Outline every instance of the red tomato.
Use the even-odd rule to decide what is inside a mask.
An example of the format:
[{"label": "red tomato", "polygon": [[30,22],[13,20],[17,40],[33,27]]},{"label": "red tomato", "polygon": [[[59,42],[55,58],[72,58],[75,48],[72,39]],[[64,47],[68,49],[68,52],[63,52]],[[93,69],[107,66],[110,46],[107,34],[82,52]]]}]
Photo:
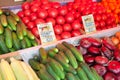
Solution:
[{"label": "red tomato", "polygon": [[63,30],[66,31],[71,31],[72,29],[71,25],[69,24],[64,24],[63,26]]},{"label": "red tomato", "polygon": [[54,29],[55,34],[59,35],[60,34],[63,32],[63,29],[61,25],[56,25],[55,24]]},{"label": "red tomato", "polygon": [[81,27],[82,29],[82,23],[81,25],[79,21],[74,21],[72,24],[72,28],[75,30],[80,30]]},{"label": "red tomato", "polygon": [[73,30],[71,34],[72,34],[73,37],[81,35],[80,31],[78,30]]},{"label": "red tomato", "polygon": [[50,8],[48,11],[48,13],[49,17],[56,18],[58,14],[58,10],[54,8]]},{"label": "red tomato", "polygon": [[30,20],[30,18],[28,17],[23,17],[22,20],[25,24],[29,22]]},{"label": "red tomato", "polygon": [[34,5],[35,6],[40,7],[41,3],[41,1],[33,1],[29,4],[32,6]]},{"label": "red tomato", "polygon": [[36,19],[35,22],[36,25],[43,23],[44,23],[46,22],[42,19]]},{"label": "red tomato", "polygon": [[63,7],[60,7],[58,11],[59,11],[59,14],[63,16],[67,14],[68,12],[67,7],[65,6],[61,6]]},{"label": "red tomato", "polygon": [[38,38],[39,38],[39,33],[37,27],[35,27],[32,29],[32,33]]},{"label": "red tomato", "polygon": [[71,11],[73,8],[73,6],[67,6],[68,11]]},{"label": "red tomato", "polygon": [[31,21],[33,21],[37,19],[37,17],[36,13],[31,13],[30,16]]},{"label": "red tomato", "polygon": [[54,18],[48,18],[47,17],[46,22],[51,22],[53,26],[57,23],[56,22]]},{"label": "red tomato", "polygon": [[33,6],[35,5],[31,6],[31,11],[34,12],[38,12],[36,11],[40,8],[37,6]]},{"label": "red tomato", "polygon": [[64,39],[71,38],[71,33],[69,32],[62,32],[61,36],[63,40]]},{"label": "red tomato", "polygon": [[62,39],[60,35],[55,35],[57,40],[61,40]]},{"label": "red tomato", "polygon": [[59,8],[61,6],[59,2],[53,2],[52,5],[53,8]]},{"label": "red tomato", "polygon": [[48,4],[50,2],[47,0],[40,0],[42,4]]},{"label": "red tomato", "polygon": [[25,17],[24,16],[24,12],[22,11],[20,11],[16,14],[21,18]]},{"label": "red tomato", "polygon": [[29,9],[26,9],[24,12],[25,17],[26,16],[30,16],[31,12]]},{"label": "red tomato", "polygon": [[65,17],[66,22],[71,23],[74,21],[74,15],[69,13],[69,15],[68,13]]},{"label": "red tomato", "polygon": [[101,27],[105,27],[105,25],[106,25],[104,21],[100,21],[100,25]]},{"label": "red tomato", "polygon": [[32,29],[34,26],[35,28],[35,26],[34,22],[28,22],[27,24],[27,28],[30,29]]},{"label": "red tomato", "polygon": [[95,21],[101,21],[102,17],[101,19],[101,15],[95,15],[94,17]]},{"label": "red tomato", "polygon": [[107,17],[106,14],[102,14],[102,17],[101,17],[103,21],[106,21]]},{"label": "red tomato", "polygon": [[47,11],[43,9],[41,9],[37,11],[37,16],[40,18],[45,19],[48,15]]},{"label": "red tomato", "polygon": [[47,10],[52,7],[51,6],[50,4],[44,4],[40,7],[43,9]]},{"label": "red tomato", "polygon": [[30,9],[30,3],[28,2],[24,2],[22,5],[22,9],[25,10],[26,9]]},{"label": "red tomato", "polygon": [[82,16],[80,14],[79,12],[75,12],[74,15],[75,19],[77,19]]},{"label": "red tomato", "polygon": [[59,16],[56,18],[56,22],[59,24],[64,24],[65,22],[65,20],[63,16]]}]

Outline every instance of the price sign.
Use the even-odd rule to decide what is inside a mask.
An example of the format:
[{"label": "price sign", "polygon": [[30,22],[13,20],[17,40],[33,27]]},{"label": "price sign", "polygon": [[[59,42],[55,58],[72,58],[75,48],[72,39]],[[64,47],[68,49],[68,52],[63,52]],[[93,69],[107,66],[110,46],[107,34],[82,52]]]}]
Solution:
[{"label": "price sign", "polygon": [[96,29],[94,19],[92,14],[88,15],[82,16],[82,19],[84,27],[86,33],[96,32]]},{"label": "price sign", "polygon": [[44,45],[52,43],[56,41],[57,41],[55,35],[53,28],[52,23],[45,23],[37,25],[40,37],[41,41],[41,44]]}]

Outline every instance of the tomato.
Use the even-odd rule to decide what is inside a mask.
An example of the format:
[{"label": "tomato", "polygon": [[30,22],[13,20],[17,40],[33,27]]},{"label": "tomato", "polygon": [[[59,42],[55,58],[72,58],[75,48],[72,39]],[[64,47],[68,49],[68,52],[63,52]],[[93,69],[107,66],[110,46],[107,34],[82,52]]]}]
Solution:
[{"label": "tomato", "polygon": [[52,5],[53,8],[59,8],[61,6],[59,2],[53,2]]},{"label": "tomato", "polygon": [[50,4],[44,4],[40,7],[43,9],[47,10],[52,7],[51,6]]},{"label": "tomato", "polygon": [[51,22],[53,26],[57,23],[56,22],[54,18],[48,18],[47,17],[46,22]]},{"label": "tomato", "polygon": [[24,11],[24,15],[26,16],[30,16],[31,12],[29,9],[28,9]]},{"label": "tomato", "polygon": [[73,6],[74,3],[72,2],[68,2],[67,5],[69,6]]},{"label": "tomato", "polygon": [[103,17],[101,17],[103,21],[106,21],[107,17],[106,14],[104,14],[100,15]]},{"label": "tomato", "polygon": [[35,24],[37,25],[42,23],[46,23],[45,22],[43,19],[39,19],[39,18],[35,20]]},{"label": "tomato", "polygon": [[61,36],[63,40],[64,39],[71,38],[71,33],[69,32],[62,32]]},{"label": "tomato", "polygon": [[67,6],[68,11],[71,11],[73,8],[73,6]]},{"label": "tomato", "polygon": [[38,12],[36,11],[40,8],[37,6],[33,6],[35,5],[31,6],[31,11],[34,12]]},{"label": "tomato", "polygon": [[31,13],[30,16],[31,21],[35,21],[33,20],[37,19],[37,14],[35,13]]},{"label": "tomato", "polygon": [[53,8],[50,8],[48,11],[48,13],[49,17],[56,18],[58,14],[58,13],[57,9]]},{"label": "tomato", "polygon": [[21,18],[23,18],[25,16],[23,11],[20,11],[16,14]]},{"label": "tomato", "polygon": [[22,9],[25,10],[26,9],[30,9],[30,3],[28,2],[24,2],[22,5]]},{"label": "tomato", "polygon": [[80,22],[76,20],[72,23],[72,28],[75,30],[80,30],[81,26],[82,28],[82,24],[80,24]]},{"label": "tomato", "polygon": [[65,20],[63,16],[59,16],[56,18],[56,22],[59,24],[64,24],[65,22]]},{"label": "tomato", "polygon": [[81,35],[81,32],[78,30],[73,30],[71,34],[74,38],[75,37]]},{"label": "tomato", "polygon": [[54,29],[55,34],[59,35],[60,34],[63,32],[63,29],[61,25],[56,25],[55,24]]},{"label": "tomato", "polygon": [[95,21],[101,21],[101,19],[102,19],[100,15],[95,15],[94,17]]},{"label": "tomato", "polygon": [[96,21],[95,24],[96,28],[100,26],[99,24],[100,23]]},{"label": "tomato", "polygon": [[58,11],[59,11],[59,14],[63,16],[67,14],[68,12],[67,7],[65,6],[61,6],[63,7],[60,7]]},{"label": "tomato", "polygon": [[63,30],[66,31],[71,31],[72,29],[71,25],[66,23],[66,24],[63,25]]},{"label": "tomato", "polygon": [[75,12],[74,15],[75,19],[77,19],[82,16],[80,14],[79,12]]},{"label": "tomato", "polygon": [[41,5],[41,1],[33,1],[29,4],[32,6],[34,5],[35,6],[40,7]]},{"label": "tomato", "polygon": [[65,18],[66,22],[71,23],[74,21],[74,15],[70,13],[66,15]]},{"label": "tomato", "polygon": [[61,40],[62,39],[60,35],[55,35],[57,40]]},{"label": "tomato", "polygon": [[38,38],[39,38],[39,33],[37,27],[33,27],[35,28],[31,28],[33,29],[31,30],[34,35]]},{"label": "tomato", "polygon": [[106,23],[104,21],[100,21],[100,25],[101,27],[105,27]]},{"label": "tomato", "polygon": [[33,22],[28,22],[27,24],[27,28],[29,29],[33,29],[31,28],[35,27],[35,23]]},{"label": "tomato", "polygon": [[25,24],[29,22],[30,20],[30,18],[28,17],[23,17],[22,20]]},{"label": "tomato", "polygon": [[37,16],[40,18],[45,19],[48,15],[47,11],[43,9],[41,9],[37,11]]},{"label": "tomato", "polygon": [[48,4],[50,2],[47,0],[40,0],[42,4]]}]

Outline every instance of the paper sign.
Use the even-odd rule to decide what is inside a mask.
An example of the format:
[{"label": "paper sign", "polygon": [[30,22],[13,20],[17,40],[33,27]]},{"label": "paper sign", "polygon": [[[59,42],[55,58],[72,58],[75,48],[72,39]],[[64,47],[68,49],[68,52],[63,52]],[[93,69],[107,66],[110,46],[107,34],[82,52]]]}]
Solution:
[{"label": "paper sign", "polygon": [[14,0],[14,2],[25,1],[27,0]]},{"label": "paper sign", "polygon": [[50,23],[45,23],[37,25],[40,37],[41,41],[41,44],[44,45],[55,42],[56,40],[57,42],[53,28],[52,23],[48,22]]},{"label": "paper sign", "polygon": [[83,16],[82,15],[82,19],[84,27],[86,33],[96,32],[96,29],[94,19],[92,14],[89,15]]}]

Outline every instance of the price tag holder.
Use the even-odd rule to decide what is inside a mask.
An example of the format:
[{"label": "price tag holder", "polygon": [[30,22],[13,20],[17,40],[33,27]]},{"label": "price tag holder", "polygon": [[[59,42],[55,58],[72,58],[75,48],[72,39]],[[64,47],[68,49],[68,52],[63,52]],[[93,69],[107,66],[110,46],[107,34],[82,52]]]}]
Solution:
[{"label": "price tag holder", "polygon": [[57,41],[55,35],[52,24],[50,21],[49,23],[45,23],[37,25],[37,26],[39,33],[41,41],[42,46],[43,45],[47,45],[53,43]]},{"label": "price tag holder", "polygon": [[82,19],[84,27],[86,34],[93,33],[91,32],[96,32],[96,28],[93,16],[91,13],[90,15],[88,15],[82,16]]}]

